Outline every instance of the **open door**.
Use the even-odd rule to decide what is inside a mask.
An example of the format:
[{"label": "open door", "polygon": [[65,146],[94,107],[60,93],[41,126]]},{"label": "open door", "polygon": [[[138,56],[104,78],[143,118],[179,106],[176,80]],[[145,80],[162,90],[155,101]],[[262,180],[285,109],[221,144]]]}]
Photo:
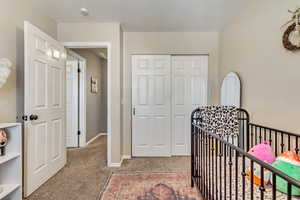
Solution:
[{"label": "open door", "polygon": [[67,61],[66,76],[66,83],[67,89],[66,87],[67,93],[66,91],[67,97],[66,95],[67,111],[67,123],[66,121],[67,128],[66,141],[67,147],[80,147],[80,142],[79,138],[80,136],[78,133],[80,129],[79,124],[79,71],[78,73],[79,67],[79,61],[77,60],[69,60],[71,61]]},{"label": "open door", "polygon": [[66,72],[66,51],[62,45],[39,29],[28,22],[25,22],[25,77],[25,102],[24,129],[25,127],[24,156],[25,160],[24,165],[24,195],[28,196],[55,174],[66,164],[66,109],[65,96]]}]

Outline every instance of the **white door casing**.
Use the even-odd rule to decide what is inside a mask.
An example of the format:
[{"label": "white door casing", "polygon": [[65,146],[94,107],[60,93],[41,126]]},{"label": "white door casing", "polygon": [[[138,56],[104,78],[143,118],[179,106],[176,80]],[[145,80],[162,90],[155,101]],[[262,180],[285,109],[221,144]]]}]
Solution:
[{"label": "white door casing", "polygon": [[134,55],[132,58],[132,105],[133,109],[132,116],[132,154],[137,157],[146,156],[171,156],[171,103],[170,99],[171,70],[170,63],[172,58],[168,55]]},{"label": "white door casing", "polygon": [[[112,149],[114,148],[112,145],[112,115],[111,110],[112,88],[111,84],[112,74],[112,60],[111,55],[112,53],[111,42],[102,42],[96,41],[98,42],[65,42],[61,43],[68,49],[72,48],[106,48],[107,50],[107,107],[107,167],[119,167],[121,163],[112,162]],[[86,86],[87,82],[86,73],[86,60],[78,55],[74,57],[78,57],[80,61],[79,62],[81,70],[80,77],[80,94],[82,94],[80,100],[80,130],[81,128],[80,146],[83,147],[86,145],[86,101]]]},{"label": "white door casing", "polygon": [[[28,121],[24,122],[25,130],[25,149],[25,164],[24,168],[25,188],[24,195],[28,196],[62,168],[66,162],[66,129],[65,122],[66,118],[65,85],[66,52],[61,44],[28,22],[24,22],[25,27],[24,31],[25,37],[25,83],[24,87],[25,91],[25,113],[28,117]],[[37,119],[30,120],[30,115],[37,116]]]},{"label": "white door casing", "polygon": [[79,77],[80,86],[79,91],[80,95],[79,102],[79,124],[80,132],[81,132],[79,141],[80,143],[80,147],[82,147],[86,146],[86,96],[87,98],[86,89],[86,61],[84,58],[80,58],[79,62],[80,72],[81,70]]},{"label": "white door casing", "polygon": [[78,131],[80,130],[79,123],[79,79],[78,75],[79,61],[77,60],[69,60],[67,61],[66,72],[66,87],[67,85],[66,92],[66,100],[67,118],[66,125],[67,129],[66,138],[66,143],[67,147],[78,147],[78,141]]},{"label": "white door casing", "polygon": [[191,136],[190,138],[191,128],[191,112],[198,107],[207,105],[208,87],[208,55],[200,55],[198,56],[172,56],[172,155],[190,155],[190,145]]},{"label": "white door casing", "polygon": [[222,83],[221,92],[221,105],[236,106],[234,107],[240,108],[241,100],[241,86],[239,77],[236,73],[232,72],[230,72],[230,73],[226,75]]}]

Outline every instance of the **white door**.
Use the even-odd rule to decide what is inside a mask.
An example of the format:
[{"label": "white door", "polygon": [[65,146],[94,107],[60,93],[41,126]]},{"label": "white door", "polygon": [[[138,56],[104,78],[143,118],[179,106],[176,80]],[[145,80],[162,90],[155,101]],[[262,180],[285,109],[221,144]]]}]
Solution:
[{"label": "white door", "polygon": [[221,92],[221,105],[234,106],[238,108],[240,108],[241,90],[240,80],[238,75],[236,73],[232,72],[228,73],[230,74],[227,74],[222,83]]},{"label": "white door", "polygon": [[77,60],[73,60],[71,61],[67,61],[66,72],[66,87],[67,85],[66,91],[67,89],[66,95],[67,93],[66,99],[67,107],[67,115],[66,128],[67,126],[66,143],[67,147],[78,147],[79,145],[79,139],[78,135],[79,127],[79,75],[78,71],[79,67],[79,61]]},{"label": "white door", "polygon": [[66,146],[65,148],[66,134],[65,118],[66,116],[65,87],[66,73],[65,75],[66,61],[66,53],[64,48],[56,41],[36,27],[25,21],[25,78],[25,115],[29,116],[25,124],[25,164],[24,168],[25,184],[25,196],[29,196],[34,191],[62,168],[66,163]]},{"label": "white door", "polygon": [[172,135],[173,133],[172,142],[172,155],[190,155],[191,125],[191,113],[194,109],[198,107],[207,105],[207,99],[208,63],[208,56],[172,56]]},{"label": "white door", "polygon": [[132,105],[133,109],[132,116],[132,154],[137,157],[146,156],[171,156],[171,100],[170,93],[171,71],[170,63],[171,57],[167,55],[134,55],[132,58]]}]

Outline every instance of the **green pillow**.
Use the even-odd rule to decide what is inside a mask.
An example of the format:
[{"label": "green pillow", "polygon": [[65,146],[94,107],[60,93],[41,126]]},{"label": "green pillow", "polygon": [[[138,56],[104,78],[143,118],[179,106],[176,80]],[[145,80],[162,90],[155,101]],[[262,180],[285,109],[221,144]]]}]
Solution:
[{"label": "green pillow", "polygon": [[[275,168],[281,171],[291,177],[299,181],[300,181],[300,166],[294,165],[293,162],[286,162],[286,160],[277,159],[272,165]],[[287,194],[287,181],[282,178],[278,176],[276,176],[276,189],[281,192]],[[292,186],[292,195],[300,196],[300,188],[298,188],[294,186]]]}]

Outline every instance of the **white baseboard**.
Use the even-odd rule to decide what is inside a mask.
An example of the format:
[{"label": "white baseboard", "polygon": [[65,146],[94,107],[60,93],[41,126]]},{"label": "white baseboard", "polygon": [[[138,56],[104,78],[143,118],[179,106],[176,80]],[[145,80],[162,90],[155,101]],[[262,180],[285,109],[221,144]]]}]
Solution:
[{"label": "white baseboard", "polygon": [[123,162],[123,160],[130,159],[131,159],[131,155],[123,155],[120,162],[118,163],[110,163],[108,167],[121,167]]},{"label": "white baseboard", "polygon": [[122,160],[131,159],[132,158],[131,155],[123,155],[122,158]]},{"label": "white baseboard", "polygon": [[119,163],[110,163],[108,167],[114,168],[121,167],[122,163],[121,162]]},{"label": "white baseboard", "polygon": [[87,146],[88,145],[99,137],[101,136],[105,136],[108,134],[106,133],[100,133],[98,134],[87,142],[86,145]]}]

